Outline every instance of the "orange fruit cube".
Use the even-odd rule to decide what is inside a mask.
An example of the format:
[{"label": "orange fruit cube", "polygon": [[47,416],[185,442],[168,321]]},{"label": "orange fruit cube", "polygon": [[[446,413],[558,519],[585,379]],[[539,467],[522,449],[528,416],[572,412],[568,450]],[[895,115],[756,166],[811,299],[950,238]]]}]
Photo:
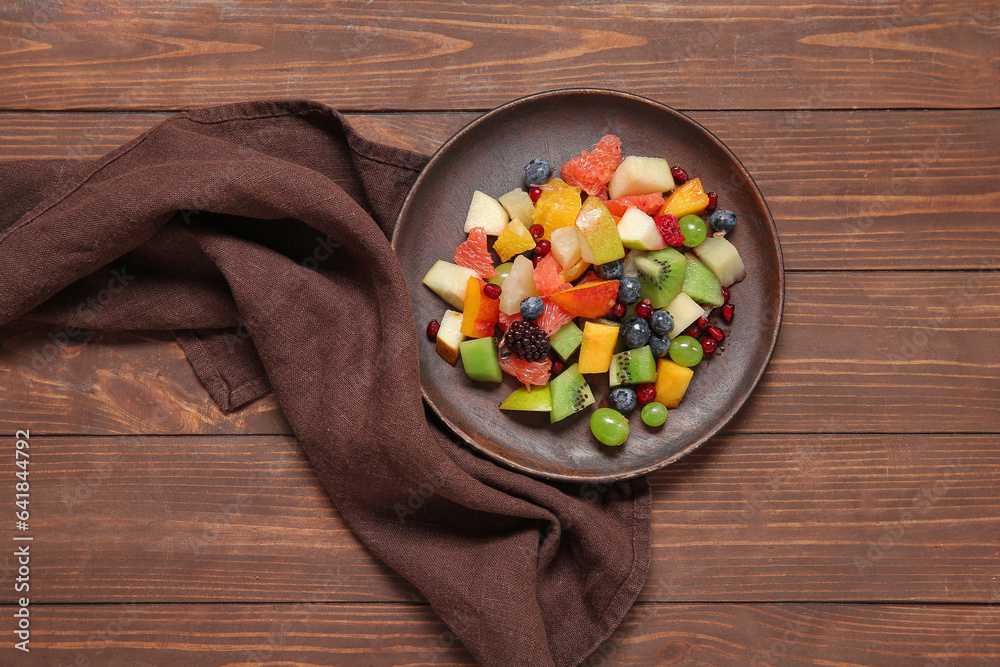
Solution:
[{"label": "orange fruit cube", "polygon": [[695,178],[680,186],[671,193],[659,210],[657,215],[673,215],[678,219],[689,214],[696,214],[705,210],[709,203],[709,199],[703,188],[700,178]]},{"label": "orange fruit cube", "polygon": [[499,300],[488,297],[485,293],[486,282],[474,276],[469,278],[465,297],[461,333],[470,338],[485,338],[493,335],[495,326],[499,317]]},{"label": "orange fruit cube", "polygon": [[620,330],[618,326],[587,321],[584,325],[583,336],[579,355],[578,370],[582,373],[605,373],[609,371]]}]

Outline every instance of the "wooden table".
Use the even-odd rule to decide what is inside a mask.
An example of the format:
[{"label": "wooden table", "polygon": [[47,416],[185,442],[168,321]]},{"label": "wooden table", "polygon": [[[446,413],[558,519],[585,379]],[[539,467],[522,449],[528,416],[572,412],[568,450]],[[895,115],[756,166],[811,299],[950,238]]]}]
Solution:
[{"label": "wooden table", "polygon": [[[648,585],[622,625],[588,665],[1000,665],[1000,157],[1000,8],[990,0],[860,0],[848,2],[664,3],[323,2],[291,1],[13,0],[0,9],[0,159],[97,156],[181,109],[252,98],[308,96],[346,110],[364,134],[428,153],[484,110],[524,94],[564,86],[612,87],[645,95],[686,111],[729,144],[755,176],[777,219],[787,272],[786,313],[774,359],[753,398],[726,430],[697,453],[654,475],[653,550]],[[0,663],[21,665],[468,665],[472,660],[411,586],[370,557],[333,509],[271,396],[227,416],[216,409],[169,334],[94,334],[68,343],[48,326],[19,321],[0,330],[0,419],[6,450],[0,497],[13,502],[15,430],[31,431],[31,654],[14,651],[14,517],[0,521],[3,628]]]}]

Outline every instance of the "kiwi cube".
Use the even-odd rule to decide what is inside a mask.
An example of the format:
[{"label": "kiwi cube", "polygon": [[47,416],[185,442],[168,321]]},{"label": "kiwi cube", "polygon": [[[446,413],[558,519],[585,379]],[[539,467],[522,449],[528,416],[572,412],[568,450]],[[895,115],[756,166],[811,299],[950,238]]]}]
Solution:
[{"label": "kiwi cube", "polygon": [[554,423],[584,409],[595,402],[593,394],[583,375],[579,372],[577,364],[573,364],[554,379],[550,380],[549,386],[551,391],[552,407],[550,414],[550,422]]},{"label": "kiwi cube", "polygon": [[564,325],[557,331],[550,336],[550,346],[563,360],[567,360],[580,346],[583,338],[583,332],[572,320]]},{"label": "kiwi cube", "polygon": [[722,296],[720,280],[706,266],[692,255],[687,255],[683,285],[681,291],[689,296],[698,303],[715,307],[723,305],[724,301]]},{"label": "kiwi cube", "polygon": [[469,378],[473,380],[487,382],[502,382],[502,371],[498,360],[495,339],[491,337],[484,338],[472,339],[464,341],[460,344],[460,353],[465,371]]},{"label": "kiwi cube", "polygon": [[651,383],[656,379],[656,361],[649,345],[638,348],[624,351],[614,354],[609,372],[609,383],[611,387],[616,387],[624,384],[629,385]]},{"label": "kiwi cube", "polygon": [[684,280],[686,265],[686,260],[685,256],[672,248],[665,249],[644,253],[635,260],[639,280],[642,290],[642,297],[649,300],[653,308],[661,308],[667,305],[681,290]]}]

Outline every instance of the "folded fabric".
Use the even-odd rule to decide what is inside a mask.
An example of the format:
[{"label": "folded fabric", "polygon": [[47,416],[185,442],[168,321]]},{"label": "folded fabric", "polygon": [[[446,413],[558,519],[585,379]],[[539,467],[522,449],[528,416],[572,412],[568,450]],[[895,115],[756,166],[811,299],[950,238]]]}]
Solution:
[{"label": "folded fabric", "polygon": [[[485,665],[577,665],[616,628],[644,584],[649,558],[650,492],[645,478],[607,485],[554,485],[514,472],[470,452],[424,413],[416,357],[417,338],[403,275],[388,241],[402,201],[426,160],[425,156],[366,140],[333,109],[307,101],[268,101],[221,106],[178,115],[97,161],[0,162],[0,323],[24,316],[73,328],[173,330],[213,399],[225,410],[234,409],[273,389],[290,424],[344,520],[375,555],[416,586],[479,662]],[[414,491],[424,502],[412,507]]]}]

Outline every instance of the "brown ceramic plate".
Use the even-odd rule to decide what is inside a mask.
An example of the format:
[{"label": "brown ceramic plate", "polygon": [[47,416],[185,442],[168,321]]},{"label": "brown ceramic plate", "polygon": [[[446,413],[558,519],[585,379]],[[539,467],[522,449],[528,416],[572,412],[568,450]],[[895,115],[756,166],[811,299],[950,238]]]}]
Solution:
[{"label": "brown ceramic plate", "polygon": [[[418,179],[402,207],[393,242],[408,283],[418,337],[423,395],[430,406],[460,437],[481,452],[513,468],[545,478],[578,481],[606,481],[636,476],[663,467],[693,450],[723,428],[748,398],[765,370],[777,338],[783,303],[783,268],[776,230],[761,193],[737,158],[705,128],[677,111],[641,97],[613,91],[577,89],[537,94],[506,104],[473,121],[439,149]],[[747,278],[731,290],[737,313],[722,351],[699,364],[682,405],[670,411],[668,422],[658,430],[644,426],[637,410],[631,415],[629,440],[615,449],[598,444],[588,428],[593,407],[552,425],[546,413],[501,412],[497,405],[519,385],[507,375],[502,386],[469,381],[460,364],[454,368],[441,359],[423,334],[430,319],[440,319],[447,305],[421,283],[424,274],[438,258],[451,261],[455,247],[464,240],[463,226],[472,193],[476,188],[496,197],[521,185],[524,164],[541,155],[557,166],[595,144],[607,132],[620,136],[624,154],[665,157],[719,194],[720,206],[737,212],[739,224],[728,238],[737,246],[747,267]],[[608,380],[606,374],[587,376],[599,406],[607,405]]]}]

